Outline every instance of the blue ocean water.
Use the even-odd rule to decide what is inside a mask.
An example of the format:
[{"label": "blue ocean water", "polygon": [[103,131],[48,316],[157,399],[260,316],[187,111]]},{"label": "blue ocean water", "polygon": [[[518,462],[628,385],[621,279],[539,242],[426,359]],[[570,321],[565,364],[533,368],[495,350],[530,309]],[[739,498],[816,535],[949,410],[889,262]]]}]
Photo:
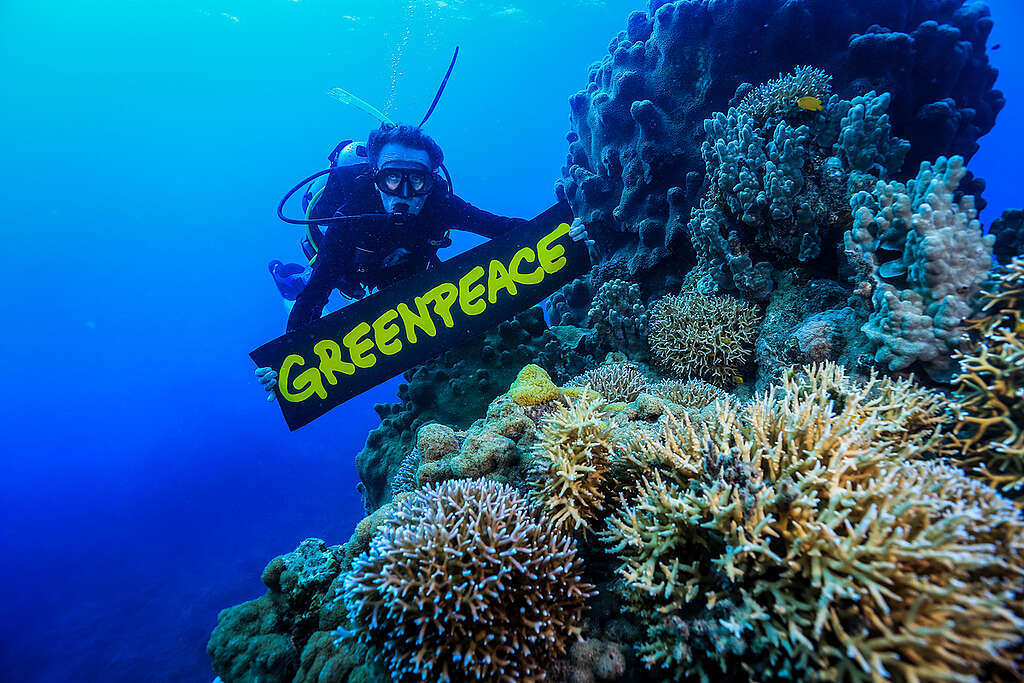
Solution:
[{"label": "blue ocean water", "polygon": [[[0,196],[3,200],[3,391],[0,499],[1,586],[0,681],[201,681],[213,678],[204,647],[219,610],[263,593],[259,574],[267,560],[312,535],[341,544],[363,514],[353,458],[377,420],[373,403],[393,400],[397,379],[380,386],[296,433],[289,433],[275,406],[264,403],[247,352],[283,332],[286,313],[265,269],[270,258],[298,259],[297,231],[276,221],[272,211],[284,189],[320,167],[338,139],[364,136],[373,123],[364,113],[326,97],[327,89],[340,85],[401,119],[419,122],[458,44],[459,62],[427,130],[443,145],[459,196],[498,214],[529,217],[550,205],[566,149],[568,97],[586,84],[587,68],[642,3],[611,0],[481,2],[430,0],[392,2],[305,0],[38,2],[3,0],[0,4]],[[1008,104],[969,167],[987,180],[985,222],[1021,204],[1024,103],[1024,11],[1015,0],[992,0],[996,26],[989,45]],[[461,237],[453,251],[474,243]]]}]

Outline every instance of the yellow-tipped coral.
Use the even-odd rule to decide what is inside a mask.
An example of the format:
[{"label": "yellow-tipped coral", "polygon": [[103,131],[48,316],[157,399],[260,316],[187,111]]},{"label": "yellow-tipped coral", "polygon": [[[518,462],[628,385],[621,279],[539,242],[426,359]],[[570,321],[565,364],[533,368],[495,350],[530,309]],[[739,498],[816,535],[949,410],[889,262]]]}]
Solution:
[{"label": "yellow-tipped coral", "polygon": [[555,412],[542,422],[535,454],[534,467],[530,474],[531,497],[538,502],[545,515],[555,527],[573,532],[592,529],[604,506],[606,476],[609,470],[612,451],[611,427],[601,409],[604,402],[599,398],[580,398],[567,406],[559,404]]},{"label": "yellow-tipped coral", "polygon": [[522,369],[508,391],[508,395],[520,406],[533,406],[557,399],[560,395],[558,388],[552,381],[548,373],[542,368],[534,364],[529,364]]}]

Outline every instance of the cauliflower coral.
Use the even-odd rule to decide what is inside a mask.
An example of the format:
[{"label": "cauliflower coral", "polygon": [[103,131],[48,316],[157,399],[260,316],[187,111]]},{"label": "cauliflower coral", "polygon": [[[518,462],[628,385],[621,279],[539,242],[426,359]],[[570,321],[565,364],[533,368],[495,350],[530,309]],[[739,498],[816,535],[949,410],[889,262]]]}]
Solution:
[{"label": "cauliflower coral", "polygon": [[366,553],[357,557],[344,582],[342,598],[363,642],[374,645],[382,652],[393,680],[532,682],[544,678],[544,670],[578,636],[585,603],[594,587],[580,579],[580,564],[573,539],[540,522],[527,502],[510,486],[476,478],[426,486],[395,504]]}]

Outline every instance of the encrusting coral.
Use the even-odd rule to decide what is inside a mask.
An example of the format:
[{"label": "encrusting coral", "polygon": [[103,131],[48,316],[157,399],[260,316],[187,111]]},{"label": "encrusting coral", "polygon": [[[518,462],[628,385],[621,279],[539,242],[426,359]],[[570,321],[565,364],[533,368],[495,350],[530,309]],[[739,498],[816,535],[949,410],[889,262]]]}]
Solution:
[{"label": "encrusting coral", "polygon": [[343,600],[358,631],[358,641],[375,645],[384,655],[393,680],[529,682],[544,679],[544,670],[578,636],[585,603],[594,587],[582,580],[574,540],[539,521],[526,501],[511,487],[486,480],[462,480],[427,486],[396,504],[367,553],[357,558],[344,583]]},{"label": "encrusting coral", "polygon": [[908,421],[884,395],[899,391],[897,384],[881,391],[871,382],[857,384],[834,365],[786,374],[781,383],[743,407],[720,402],[717,419],[694,426],[685,416],[659,439],[640,437],[644,448],[629,454],[643,477],[631,500],[622,500],[602,537],[622,560],[623,598],[645,624],[647,633],[638,651],[649,666],[670,669],[674,677],[697,676],[704,682],[745,671],[758,679],[939,681],[979,681],[996,669],[1019,676],[1016,661],[1024,631],[1024,522],[1011,503],[949,465],[920,459],[919,449],[902,441],[890,419]]},{"label": "encrusting coral", "polygon": [[571,402],[568,406],[559,405],[554,413],[541,423],[539,439],[535,448],[535,461],[529,477],[532,499],[538,502],[548,521],[557,529],[572,532],[592,530],[604,507],[606,480],[613,448],[610,425],[601,408],[605,404],[599,397],[585,397]]},{"label": "encrusting coral", "polygon": [[760,320],[760,313],[757,306],[727,295],[713,296],[686,291],[678,295],[668,295],[655,302],[650,309],[649,342],[654,360],[678,377],[704,379],[718,385],[735,383],[739,370],[750,356]]},{"label": "encrusting coral", "polygon": [[559,394],[558,388],[544,369],[534,364],[530,364],[522,368],[508,391],[508,395],[520,406],[532,406],[547,402],[558,398]]},{"label": "encrusting coral", "polygon": [[983,309],[985,316],[970,323],[973,340],[968,349],[958,355],[960,369],[956,379],[955,391],[959,404],[959,422],[955,431],[960,460],[969,472],[1024,504],[1024,259],[1016,258],[997,274],[992,292],[985,292]]}]

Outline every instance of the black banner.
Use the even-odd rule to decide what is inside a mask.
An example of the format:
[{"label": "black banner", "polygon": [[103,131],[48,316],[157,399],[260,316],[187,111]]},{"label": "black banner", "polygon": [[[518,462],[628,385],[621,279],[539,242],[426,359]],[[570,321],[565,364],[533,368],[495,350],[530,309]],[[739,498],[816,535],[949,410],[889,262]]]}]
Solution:
[{"label": "black banner", "polygon": [[319,319],[306,328],[275,339],[249,354],[259,367],[271,367],[279,372],[276,390],[279,404],[291,431],[301,427],[354,396],[493,327],[532,306],[591,267],[585,244],[572,241],[568,235],[572,212],[563,201],[517,229],[495,239]]}]

